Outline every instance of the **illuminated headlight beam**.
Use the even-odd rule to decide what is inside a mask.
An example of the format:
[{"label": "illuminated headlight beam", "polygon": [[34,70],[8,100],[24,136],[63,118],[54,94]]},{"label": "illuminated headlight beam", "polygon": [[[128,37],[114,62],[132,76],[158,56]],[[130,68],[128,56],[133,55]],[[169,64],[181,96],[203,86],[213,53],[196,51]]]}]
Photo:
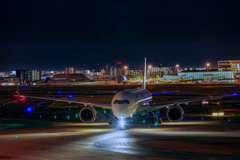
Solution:
[{"label": "illuminated headlight beam", "polygon": [[125,118],[124,117],[120,117],[119,128],[121,129],[125,129],[126,128],[125,123],[126,125],[125,121]]}]

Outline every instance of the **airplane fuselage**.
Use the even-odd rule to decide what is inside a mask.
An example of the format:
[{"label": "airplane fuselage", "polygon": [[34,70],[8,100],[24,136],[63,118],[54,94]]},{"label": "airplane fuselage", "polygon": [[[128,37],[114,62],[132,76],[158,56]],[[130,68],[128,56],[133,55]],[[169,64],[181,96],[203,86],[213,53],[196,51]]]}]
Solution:
[{"label": "airplane fuselage", "polygon": [[132,117],[133,114],[138,110],[138,106],[139,104],[148,103],[152,101],[152,95],[148,90],[144,89],[134,89],[130,90],[127,90],[119,92],[114,96],[111,103],[112,109],[114,116],[118,118],[123,117],[125,118]]}]

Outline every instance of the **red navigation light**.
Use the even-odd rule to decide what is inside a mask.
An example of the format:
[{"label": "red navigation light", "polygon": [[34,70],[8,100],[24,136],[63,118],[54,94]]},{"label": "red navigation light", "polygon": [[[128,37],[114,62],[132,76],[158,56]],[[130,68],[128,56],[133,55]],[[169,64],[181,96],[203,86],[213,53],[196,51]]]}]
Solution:
[{"label": "red navigation light", "polygon": [[85,66],[85,64],[82,65]]},{"label": "red navigation light", "polygon": [[118,60],[117,65],[121,65],[121,61],[119,61]]},{"label": "red navigation light", "polygon": [[68,77],[68,75],[65,76]]}]

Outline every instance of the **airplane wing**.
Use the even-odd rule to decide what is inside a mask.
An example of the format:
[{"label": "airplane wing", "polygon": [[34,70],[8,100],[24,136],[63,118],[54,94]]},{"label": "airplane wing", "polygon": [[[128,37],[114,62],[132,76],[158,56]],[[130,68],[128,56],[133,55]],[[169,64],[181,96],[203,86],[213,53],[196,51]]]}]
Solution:
[{"label": "airplane wing", "polygon": [[170,106],[184,104],[188,104],[189,102],[202,101],[212,99],[216,99],[228,97],[232,96],[236,96],[234,95],[224,95],[220,96],[213,96],[198,98],[189,99],[174,101],[164,102],[160,103],[156,103],[148,105],[143,105],[139,107],[140,111],[149,110],[153,110],[160,109]]},{"label": "airplane wing", "polygon": [[80,100],[68,99],[61,99],[55,98],[43,97],[29,96],[25,96],[23,97],[29,98],[42,99],[46,100],[50,100],[62,102],[74,103],[78,104],[91,105],[97,107],[99,107],[107,109],[112,109],[111,104],[108,104],[96,102],[84,101]]},{"label": "airplane wing", "polygon": [[69,99],[61,99],[55,98],[45,97],[29,96],[24,96],[19,94],[18,88],[17,87],[17,92],[16,92],[19,96],[27,98],[32,98],[39,99],[50,100],[62,102],[72,103],[81,104],[93,106],[102,108],[107,109],[112,109],[111,104],[108,104],[96,102],[92,102],[79,100]]}]

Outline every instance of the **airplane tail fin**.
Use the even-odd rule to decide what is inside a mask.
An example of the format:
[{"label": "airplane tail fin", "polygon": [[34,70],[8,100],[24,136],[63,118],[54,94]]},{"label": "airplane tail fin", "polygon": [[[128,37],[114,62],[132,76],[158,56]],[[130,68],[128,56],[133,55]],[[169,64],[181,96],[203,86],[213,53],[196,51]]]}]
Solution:
[{"label": "airplane tail fin", "polygon": [[157,78],[159,81],[163,81],[162,80],[157,74]]},{"label": "airplane tail fin", "polygon": [[144,70],[143,83],[143,84],[142,88],[145,89],[146,89],[146,59],[145,57]]}]

